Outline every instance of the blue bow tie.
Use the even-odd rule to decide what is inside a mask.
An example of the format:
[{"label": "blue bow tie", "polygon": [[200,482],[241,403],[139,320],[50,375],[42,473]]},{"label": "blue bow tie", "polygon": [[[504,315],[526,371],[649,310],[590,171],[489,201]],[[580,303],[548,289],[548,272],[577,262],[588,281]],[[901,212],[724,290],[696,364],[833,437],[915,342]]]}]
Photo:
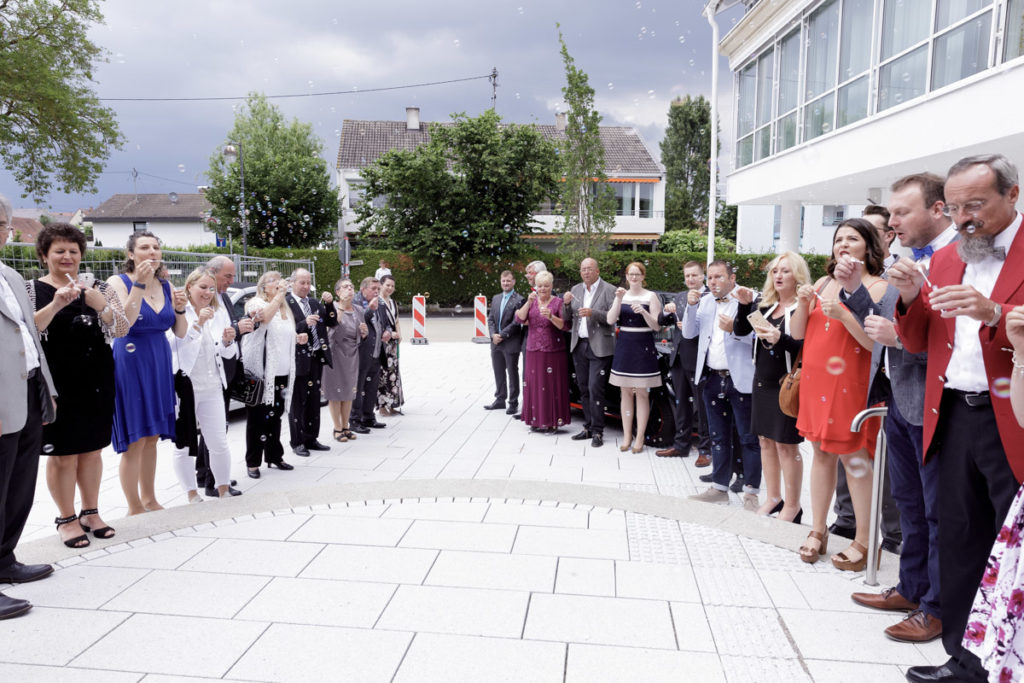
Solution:
[{"label": "blue bow tie", "polygon": [[923,258],[932,256],[934,252],[933,247],[929,245],[922,248],[912,248],[913,256],[915,261],[921,260]]}]

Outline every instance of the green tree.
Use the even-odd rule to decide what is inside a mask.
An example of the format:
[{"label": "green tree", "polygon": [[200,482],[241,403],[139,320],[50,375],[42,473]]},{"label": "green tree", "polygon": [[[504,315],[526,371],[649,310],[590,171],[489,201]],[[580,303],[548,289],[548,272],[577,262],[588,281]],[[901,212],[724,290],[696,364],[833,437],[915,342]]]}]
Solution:
[{"label": "green tree", "polygon": [[709,101],[702,96],[694,98],[688,95],[684,99],[677,98],[670,104],[668,129],[661,143],[662,162],[666,170],[665,230],[694,229],[706,230],[708,214],[708,196],[710,184],[710,165],[711,109]]},{"label": "green tree", "polygon": [[362,232],[380,245],[449,263],[465,258],[514,253],[521,247],[520,236],[532,230],[534,212],[541,202],[554,196],[558,182],[557,148],[533,126],[503,125],[494,109],[473,118],[455,113],[450,124],[431,124],[429,141],[414,150],[393,149],[362,170],[366,197],[384,199],[364,202],[356,210]]},{"label": "green tree", "polygon": [[602,117],[594,107],[595,90],[589,85],[587,74],[576,66],[559,31],[560,50],[566,73],[566,85],[561,89],[567,106],[565,136],[560,145],[563,181],[560,194],[563,222],[561,228],[564,234],[563,246],[580,249],[587,253],[603,245],[615,221],[614,191],[608,186],[604,168],[604,149],[600,136],[600,124]]},{"label": "green tree", "polygon": [[[667,232],[658,240],[658,252],[675,253],[682,253],[705,252],[707,248],[708,237],[706,231],[694,229],[681,229]],[[736,248],[735,242],[721,235],[715,235],[715,247],[716,257],[725,258],[734,253]]]},{"label": "green tree", "polygon": [[92,70],[95,63],[104,60],[104,51],[87,38],[90,24],[103,22],[97,0],[1,0],[0,5],[0,158],[21,187],[23,196],[39,202],[56,186],[63,192],[95,191],[95,178],[101,171],[112,147],[120,148],[124,141],[112,110],[102,106],[92,89]]},{"label": "green tree", "polygon": [[[214,228],[219,235],[240,240],[242,233],[240,217],[243,210],[248,218],[248,244],[253,247],[278,246],[302,247],[315,246],[331,240],[336,234],[339,208],[336,192],[332,190],[326,161],[322,157],[323,145],[310,124],[294,120],[287,122],[282,113],[261,94],[252,93],[237,114],[226,142],[240,143],[241,158],[229,162],[223,155],[223,147],[217,148],[210,157],[208,199],[211,203]],[[240,165],[244,166],[245,197],[241,197]]]},{"label": "green tree", "polygon": [[718,237],[735,242],[737,237],[736,233],[737,231],[738,209],[736,205],[728,205],[723,200],[719,200],[716,221],[716,243]]}]

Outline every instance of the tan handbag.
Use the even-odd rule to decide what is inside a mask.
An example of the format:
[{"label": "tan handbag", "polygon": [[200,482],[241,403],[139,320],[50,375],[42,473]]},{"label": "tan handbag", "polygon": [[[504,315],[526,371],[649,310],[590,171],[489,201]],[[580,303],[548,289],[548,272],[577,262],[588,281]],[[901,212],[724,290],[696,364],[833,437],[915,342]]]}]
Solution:
[{"label": "tan handbag", "polygon": [[782,413],[795,419],[798,415],[799,407],[799,391],[801,367],[802,348],[794,362],[791,371],[780,379],[779,403],[779,407]]}]

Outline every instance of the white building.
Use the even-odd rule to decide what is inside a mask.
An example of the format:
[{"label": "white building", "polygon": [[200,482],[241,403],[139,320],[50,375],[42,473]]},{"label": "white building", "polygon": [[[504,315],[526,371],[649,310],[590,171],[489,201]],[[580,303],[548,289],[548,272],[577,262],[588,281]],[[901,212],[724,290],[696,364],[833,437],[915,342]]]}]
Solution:
[{"label": "white building", "polygon": [[[827,252],[837,211],[856,217],[867,202],[885,202],[891,182],[910,173],[929,171],[943,175],[954,162],[967,155],[998,152],[1024,165],[1024,128],[1019,110],[1024,90],[1024,0],[753,0],[743,17],[719,43],[734,75],[733,169],[727,176],[727,202],[739,205],[738,246],[742,251],[771,251],[789,248]],[[713,0],[708,9],[713,12],[734,1]]]},{"label": "white building", "polygon": [[[615,193],[618,208],[614,227],[610,234],[610,241],[638,245],[652,245],[664,232],[665,179],[663,167],[654,159],[640,133],[633,127],[601,126],[600,133],[605,152],[606,176]],[[358,232],[355,207],[364,200],[361,170],[384,153],[395,148],[412,150],[430,139],[428,122],[420,121],[418,108],[409,107],[404,121],[379,121],[347,120],[343,122],[337,163],[339,198],[342,204],[342,221],[346,232]],[[541,206],[534,215],[543,233],[526,238],[542,247],[547,244],[555,248],[554,230],[559,219],[551,206]],[[548,139],[564,138],[565,119],[560,113],[554,125],[536,125],[537,129]]]},{"label": "white building", "polygon": [[106,247],[123,247],[133,231],[147,230],[159,237],[164,247],[181,249],[194,245],[211,245],[216,243],[216,234],[208,229],[206,221],[212,206],[202,193],[189,194],[168,193],[164,194],[116,194],[96,208],[88,212],[83,221],[93,223],[94,240]]}]

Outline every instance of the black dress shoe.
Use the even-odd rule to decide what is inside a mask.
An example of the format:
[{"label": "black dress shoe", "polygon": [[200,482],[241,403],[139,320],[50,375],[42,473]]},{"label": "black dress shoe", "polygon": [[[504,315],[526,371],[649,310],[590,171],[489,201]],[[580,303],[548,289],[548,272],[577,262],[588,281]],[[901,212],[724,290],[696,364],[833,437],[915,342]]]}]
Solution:
[{"label": "black dress shoe", "polygon": [[506,414],[513,415],[518,411],[518,402],[511,402],[506,410]]},{"label": "black dress shoe", "polygon": [[591,443],[592,447],[599,447],[603,446],[603,435],[600,433],[594,433],[592,439]]},{"label": "black dress shoe", "polygon": [[501,400],[496,400],[492,403],[484,406],[484,410],[494,410],[505,409],[506,407],[505,401]]},{"label": "black dress shoe", "polygon": [[294,470],[294,466],[283,461],[275,462],[268,462],[267,464],[268,468],[273,468],[275,467],[283,471]]},{"label": "black dress shoe", "polygon": [[947,664],[939,666],[915,666],[908,669],[906,675],[907,680],[913,683],[925,683],[935,681],[947,681],[949,682],[963,680],[956,676]]},{"label": "black dress shoe", "polygon": [[708,483],[712,482],[712,475],[710,474],[704,474],[699,476],[699,479],[701,482]]},{"label": "black dress shoe", "polygon": [[740,475],[736,475],[733,482],[730,486],[730,490],[736,493],[742,492],[745,482],[744,477]]},{"label": "black dress shoe", "polygon": [[366,424],[366,426],[376,429],[381,429],[386,427],[386,423],[383,423],[375,420],[375,421]]},{"label": "black dress shoe", "polygon": [[32,605],[26,600],[9,597],[0,593],[0,620],[16,617],[25,613],[31,609]]},{"label": "black dress shoe", "polygon": [[329,451],[330,447],[321,443],[318,441],[314,441],[306,445],[307,450],[312,451]]},{"label": "black dress shoe", "polygon": [[293,453],[298,456],[303,457],[309,457],[310,453],[307,447],[302,445],[300,445],[293,448]]},{"label": "black dress shoe", "polygon": [[592,437],[592,434],[588,430],[584,429],[570,437],[572,441],[573,440],[585,440]]},{"label": "black dress shoe", "polygon": [[[212,487],[205,487],[205,495],[208,497],[215,498],[219,497],[219,490],[214,486]],[[229,485],[227,492],[229,496],[237,496],[242,495],[242,491],[239,490]]]},{"label": "black dress shoe", "polygon": [[234,479],[231,479],[229,483],[230,486],[236,486],[238,482]]},{"label": "black dress shoe", "polygon": [[522,415],[520,414],[516,414],[512,416],[514,417],[513,418],[517,420],[522,420]]},{"label": "black dress shoe", "polygon": [[48,564],[25,565],[19,562],[15,562],[10,565],[0,570],[0,583],[26,583],[41,579],[51,574],[54,570],[52,566]]},{"label": "black dress shoe", "polygon": [[247,468],[247,473],[248,477],[254,479],[258,479],[262,476],[259,468]]},{"label": "black dress shoe", "polygon": [[361,434],[366,434],[370,433],[370,428],[366,427],[359,423],[352,422],[350,425],[350,430],[356,433]]},{"label": "black dress shoe", "polygon": [[843,526],[834,523],[828,529],[830,534],[834,536],[840,536],[851,540],[855,539],[856,533],[856,528]]}]

